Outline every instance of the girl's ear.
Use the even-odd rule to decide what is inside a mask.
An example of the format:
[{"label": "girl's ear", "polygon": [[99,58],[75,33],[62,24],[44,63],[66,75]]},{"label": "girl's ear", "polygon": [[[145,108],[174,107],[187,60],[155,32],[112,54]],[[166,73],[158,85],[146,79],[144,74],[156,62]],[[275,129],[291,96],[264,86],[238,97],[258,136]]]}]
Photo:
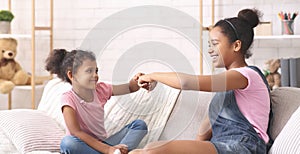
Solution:
[{"label": "girl's ear", "polygon": [[67,77],[72,81],[73,78],[72,73],[71,71],[67,71]]},{"label": "girl's ear", "polygon": [[237,52],[241,50],[242,42],[240,40],[236,40],[233,44],[234,45],[233,48],[234,46],[234,51]]}]

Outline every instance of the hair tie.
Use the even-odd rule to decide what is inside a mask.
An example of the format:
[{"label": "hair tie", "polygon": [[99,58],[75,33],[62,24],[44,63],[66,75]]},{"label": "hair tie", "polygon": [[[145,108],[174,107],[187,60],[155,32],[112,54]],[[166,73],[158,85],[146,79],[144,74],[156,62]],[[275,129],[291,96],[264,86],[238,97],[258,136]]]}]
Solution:
[{"label": "hair tie", "polygon": [[239,36],[237,32],[237,29],[235,27],[229,20],[225,19],[223,20],[228,23],[232,28],[233,29],[236,36],[237,40],[239,40]]}]

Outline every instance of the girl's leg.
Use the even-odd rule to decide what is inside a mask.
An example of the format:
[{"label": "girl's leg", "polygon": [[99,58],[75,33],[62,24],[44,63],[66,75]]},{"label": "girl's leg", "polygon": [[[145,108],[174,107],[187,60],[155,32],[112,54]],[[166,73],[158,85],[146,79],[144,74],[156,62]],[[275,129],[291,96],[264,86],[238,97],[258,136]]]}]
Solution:
[{"label": "girl's leg", "polygon": [[129,153],[131,154],[178,154],[217,154],[217,151],[215,147],[211,142],[207,141],[184,140],[175,140],[173,141],[164,141],[154,142],[147,145],[144,149],[134,150]]},{"label": "girl's leg", "polygon": [[95,150],[89,146],[84,142],[78,138],[74,136],[65,136],[62,140],[60,145],[61,153],[64,154],[101,154],[101,153]]},{"label": "girl's leg", "polygon": [[136,148],[139,144],[143,138],[147,133],[148,132],[146,123],[142,120],[134,120],[133,122],[127,125],[118,132],[106,139],[105,142],[109,144],[109,145],[113,145],[124,144],[128,146],[128,149],[129,151]]}]

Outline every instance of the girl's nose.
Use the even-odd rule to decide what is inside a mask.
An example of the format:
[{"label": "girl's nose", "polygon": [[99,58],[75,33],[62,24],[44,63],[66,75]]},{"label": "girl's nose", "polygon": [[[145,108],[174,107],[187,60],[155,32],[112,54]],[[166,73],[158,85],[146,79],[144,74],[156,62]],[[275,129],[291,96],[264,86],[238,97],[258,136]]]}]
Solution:
[{"label": "girl's nose", "polygon": [[97,77],[99,76],[98,73],[99,72],[94,72],[94,75],[92,76]]},{"label": "girl's nose", "polygon": [[208,52],[209,54],[213,53],[213,48],[211,47],[208,48]]}]

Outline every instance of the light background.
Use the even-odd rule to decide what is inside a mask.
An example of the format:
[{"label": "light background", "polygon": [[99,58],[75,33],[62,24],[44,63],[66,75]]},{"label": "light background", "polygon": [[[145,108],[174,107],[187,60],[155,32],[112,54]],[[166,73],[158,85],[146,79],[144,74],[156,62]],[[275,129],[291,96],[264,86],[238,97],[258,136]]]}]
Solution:
[{"label": "light background", "polygon": [[[145,5],[154,5],[165,6],[173,8],[183,12],[199,20],[199,0],[83,0],[54,0],[54,37],[53,47],[56,48],[74,49],[79,47],[87,34],[97,23],[119,11],[133,7]],[[105,51],[105,57],[101,60],[100,69],[100,74],[102,79],[108,81],[112,79],[111,75],[113,71],[113,62],[116,62],[121,55],[129,48],[143,42],[152,41],[162,42],[175,48],[181,52],[190,62],[193,66],[196,73],[199,73],[199,52],[186,39],[170,30],[152,27],[142,27],[133,29],[122,34],[117,37],[110,43]],[[215,20],[236,16],[239,10],[246,8],[256,8],[260,10],[264,13],[263,20],[272,22],[272,29],[273,35],[281,35],[281,24],[279,19],[277,13],[281,11],[292,12],[299,11],[300,5],[300,0],[215,0]],[[300,38],[297,39],[255,39],[252,50],[253,56],[248,60],[249,64],[258,65],[262,70],[264,67],[264,62],[269,59],[274,58],[300,57]],[[30,34],[31,26],[31,0],[12,0],[12,10],[15,15],[15,18],[12,23],[12,33],[19,34]],[[37,32],[36,59],[36,67],[37,75],[48,74],[44,70],[44,61],[49,53],[47,32]],[[18,55],[16,59],[19,61],[26,71],[31,72],[31,54],[30,39],[19,38]],[[37,15],[36,20],[38,26],[47,26],[49,17],[49,4],[47,0],[36,0]],[[159,64],[146,63],[136,68],[133,72],[140,70],[145,72],[171,70],[166,66]],[[210,1],[203,1],[203,25],[207,26],[211,25],[211,5]],[[24,105],[30,107],[30,91],[18,98],[14,97],[14,102],[28,100],[28,105]],[[295,21],[294,25],[295,29],[295,35],[300,35],[300,17],[298,16]],[[6,95],[0,94],[0,109],[6,109]],[[209,63],[209,59],[204,58],[204,73],[210,73],[211,68]],[[7,0],[0,0],[0,9],[8,9]],[[204,48],[203,52],[207,54],[207,42],[204,42]],[[195,25],[186,25],[182,24],[188,28]],[[180,59],[173,60],[180,62]]]}]

